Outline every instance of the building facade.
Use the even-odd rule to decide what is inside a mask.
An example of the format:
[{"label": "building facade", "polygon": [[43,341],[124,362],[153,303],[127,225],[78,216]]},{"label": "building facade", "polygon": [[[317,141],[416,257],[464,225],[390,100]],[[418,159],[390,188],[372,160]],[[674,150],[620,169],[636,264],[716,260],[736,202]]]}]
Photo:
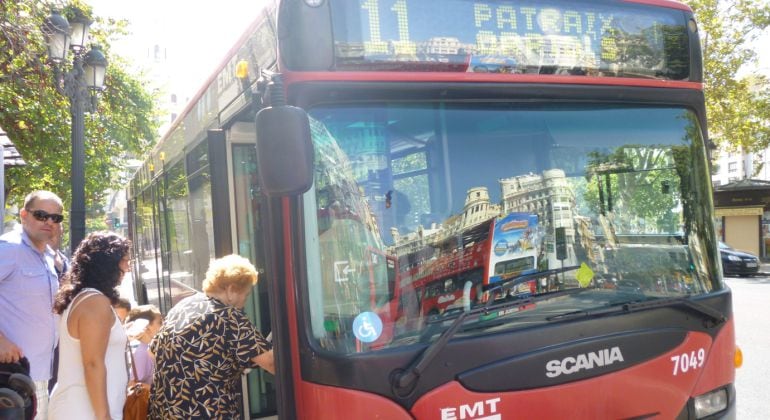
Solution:
[{"label": "building facade", "polygon": [[753,253],[766,260],[770,259],[770,148],[757,152],[716,150],[713,160],[715,172],[712,176],[712,184],[714,188],[714,202],[716,217],[717,232],[720,240],[737,249]]},{"label": "building facade", "polygon": [[753,253],[764,259],[770,258],[770,181],[755,179],[744,179],[723,185],[714,186],[714,201],[717,231],[720,240],[737,249]]}]

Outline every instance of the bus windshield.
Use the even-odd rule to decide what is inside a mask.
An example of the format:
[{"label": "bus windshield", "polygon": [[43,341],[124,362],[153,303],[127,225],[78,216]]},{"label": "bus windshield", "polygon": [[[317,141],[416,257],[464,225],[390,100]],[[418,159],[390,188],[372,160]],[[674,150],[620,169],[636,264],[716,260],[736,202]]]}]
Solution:
[{"label": "bus windshield", "polygon": [[324,350],[342,353],[371,351],[437,339],[431,332],[454,314],[484,305],[495,307],[500,302],[521,302],[493,317],[486,313],[457,335],[530,327],[570,312],[599,310],[631,301],[694,296],[723,288],[718,268],[713,221],[701,203],[710,203],[709,172],[700,126],[694,113],[684,108],[617,105],[430,102],[426,103],[328,104],[309,109],[315,152],[315,184],[304,196],[307,262],[307,299],[313,336]]}]

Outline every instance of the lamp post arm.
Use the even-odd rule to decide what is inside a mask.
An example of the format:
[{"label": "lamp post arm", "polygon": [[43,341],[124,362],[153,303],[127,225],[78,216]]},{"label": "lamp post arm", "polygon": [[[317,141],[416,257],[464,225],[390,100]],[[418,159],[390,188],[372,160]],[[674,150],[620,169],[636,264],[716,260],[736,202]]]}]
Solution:
[{"label": "lamp post arm", "polygon": [[55,64],[51,67],[53,67],[53,76],[54,86],[57,92],[62,95],[66,96],[65,81],[67,72],[63,72],[59,64]]},{"label": "lamp post arm", "polygon": [[75,54],[73,60],[72,68],[63,74],[60,93],[66,96],[71,102],[80,101],[84,103],[90,102],[89,90],[84,77],[83,56],[80,54]]}]

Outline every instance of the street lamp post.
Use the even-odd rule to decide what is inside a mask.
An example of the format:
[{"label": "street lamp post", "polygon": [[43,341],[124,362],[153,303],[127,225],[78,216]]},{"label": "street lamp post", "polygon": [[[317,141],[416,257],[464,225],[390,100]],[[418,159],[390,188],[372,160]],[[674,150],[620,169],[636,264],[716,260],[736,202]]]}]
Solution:
[{"label": "street lamp post", "polygon": [[[89,27],[92,22],[76,9],[74,18],[69,21],[57,11],[53,11],[42,26],[47,39],[49,58],[54,67],[56,89],[70,100],[72,156],[71,165],[71,176],[70,247],[73,252],[85,235],[85,185],[84,116],[87,106],[89,111],[94,110],[97,92],[103,89],[104,76],[106,71],[107,61],[98,46],[92,46],[91,50],[84,54],[88,38]],[[73,54],[72,67],[68,70],[62,69],[69,49]]]}]

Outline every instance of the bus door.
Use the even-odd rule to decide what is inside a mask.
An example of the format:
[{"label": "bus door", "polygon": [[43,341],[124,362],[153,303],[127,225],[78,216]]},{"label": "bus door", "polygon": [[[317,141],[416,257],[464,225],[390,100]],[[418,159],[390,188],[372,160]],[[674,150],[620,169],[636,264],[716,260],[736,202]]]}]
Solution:
[{"label": "bus door", "polygon": [[[267,336],[271,330],[267,289],[268,282],[265,277],[265,235],[263,221],[266,216],[263,198],[257,178],[256,149],[253,143],[232,143],[230,148],[232,167],[232,177],[231,181],[233,198],[231,211],[233,223],[233,251],[249,259],[255,266],[259,274],[257,286],[253,288],[244,308],[248,317],[261,332]],[[246,376],[244,409],[250,418],[267,416],[276,414],[275,377],[261,369],[253,369]]]},{"label": "bus door", "polygon": [[158,208],[156,204],[156,186],[151,186],[137,195],[136,202],[135,229],[139,234],[140,240],[133,242],[136,258],[136,264],[133,271],[135,283],[139,285],[136,289],[136,297],[139,302],[153,304],[162,310],[167,310],[161,298],[161,275],[162,267],[158,247],[159,235],[158,222]]},{"label": "bus door", "polygon": [[162,313],[167,313],[171,308],[171,295],[169,269],[168,246],[165,242],[168,237],[166,214],[167,210],[166,197],[166,186],[164,181],[151,188],[156,196],[154,202],[153,211],[157,216],[155,226],[156,231],[154,244],[156,251],[156,257],[158,280],[158,290],[160,298],[159,307]]}]

